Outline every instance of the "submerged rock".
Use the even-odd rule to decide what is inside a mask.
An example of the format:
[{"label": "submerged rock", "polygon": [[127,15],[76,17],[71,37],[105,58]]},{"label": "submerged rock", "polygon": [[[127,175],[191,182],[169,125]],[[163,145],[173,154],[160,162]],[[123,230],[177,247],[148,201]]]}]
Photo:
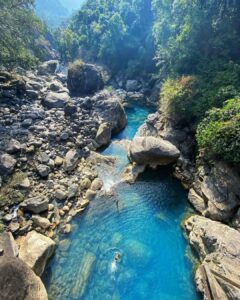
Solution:
[{"label": "submerged rock", "polygon": [[76,281],[75,284],[72,289],[72,293],[71,295],[73,299],[81,299],[87,287],[89,279],[93,270],[96,257],[94,254],[89,252],[90,253],[85,253],[83,257],[82,258],[82,262],[80,266],[76,277]]},{"label": "submerged rock", "polygon": [[131,261],[143,266],[149,263],[151,259],[151,251],[147,246],[136,240],[126,240],[125,243],[126,252],[127,258]]},{"label": "submerged rock", "polygon": [[44,271],[47,262],[52,255],[53,255],[55,248],[56,245],[54,241],[47,237],[34,231],[30,231],[27,235],[20,246],[19,254],[19,258],[21,259],[28,264],[30,268],[34,270],[34,271],[37,275],[41,276]]},{"label": "submerged rock", "polygon": [[179,151],[174,145],[169,142],[162,139],[149,136],[150,137],[135,137],[131,143],[129,149],[129,156],[130,160],[138,164],[149,165],[147,164],[160,165],[167,165],[173,163],[177,161],[180,155]]},{"label": "submerged rock", "polygon": [[135,163],[131,164],[129,164],[125,169],[122,176],[122,180],[121,181],[129,183],[134,183],[140,174],[142,174],[145,170],[146,166],[144,165],[139,165]]},{"label": "submerged rock", "polygon": [[190,242],[198,254],[201,261],[201,264],[197,271],[195,276],[198,288],[204,295],[204,299],[212,299],[216,300],[221,299],[240,299],[240,276],[239,272],[240,266],[240,232],[228,226],[216,221],[213,221],[204,217],[195,215],[185,221],[185,227],[189,235]]}]

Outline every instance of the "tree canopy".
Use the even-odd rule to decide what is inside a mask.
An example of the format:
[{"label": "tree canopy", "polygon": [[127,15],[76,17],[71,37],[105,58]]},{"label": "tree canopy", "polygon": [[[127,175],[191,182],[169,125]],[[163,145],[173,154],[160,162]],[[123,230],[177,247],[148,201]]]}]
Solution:
[{"label": "tree canopy", "polygon": [[[123,0],[89,0],[84,4],[82,8],[74,17],[69,27],[61,32],[58,38],[60,52],[63,59],[74,60],[80,52],[81,57],[91,61],[99,61],[107,65],[113,70],[125,69],[128,68],[130,72],[136,73],[142,70],[150,70],[153,66],[152,60],[154,53],[153,42],[151,32],[151,28],[153,20],[153,16],[151,8],[151,2],[148,0],[133,0],[129,1]],[[75,49],[67,54],[65,36],[70,37],[68,44]]]},{"label": "tree canopy", "polygon": [[44,31],[44,26],[40,20],[36,16],[34,12],[34,0],[0,0],[0,63],[3,65],[16,65],[29,66],[34,63],[35,63],[37,59],[34,55],[35,50],[40,54],[36,41],[40,42],[41,35]]}]

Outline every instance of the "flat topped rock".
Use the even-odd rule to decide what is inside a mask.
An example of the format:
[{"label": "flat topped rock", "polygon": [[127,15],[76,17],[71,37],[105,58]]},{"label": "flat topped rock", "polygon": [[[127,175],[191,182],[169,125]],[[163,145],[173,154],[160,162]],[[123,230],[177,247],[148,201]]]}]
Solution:
[{"label": "flat topped rock", "polygon": [[136,162],[138,164],[149,165],[147,164],[162,165],[167,165],[176,162],[180,156],[180,152],[174,145],[167,141],[161,138],[157,138],[150,136],[148,137],[135,137],[131,143],[129,149],[129,157],[132,162]]}]

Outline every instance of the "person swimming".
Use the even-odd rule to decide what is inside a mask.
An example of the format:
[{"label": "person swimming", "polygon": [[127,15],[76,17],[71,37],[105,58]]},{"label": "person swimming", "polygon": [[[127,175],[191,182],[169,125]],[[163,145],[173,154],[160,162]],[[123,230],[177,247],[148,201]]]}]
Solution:
[{"label": "person swimming", "polygon": [[111,272],[114,273],[117,271],[117,263],[120,262],[121,256],[121,255],[118,251],[117,254],[116,252],[113,260],[111,264]]}]

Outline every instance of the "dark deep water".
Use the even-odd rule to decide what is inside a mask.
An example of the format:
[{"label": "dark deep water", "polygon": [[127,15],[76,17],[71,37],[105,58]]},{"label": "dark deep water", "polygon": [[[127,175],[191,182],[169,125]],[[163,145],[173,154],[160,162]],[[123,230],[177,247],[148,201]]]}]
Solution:
[{"label": "dark deep water", "polygon": [[[127,163],[126,151],[117,141],[123,139],[132,139],[137,129],[143,122],[149,112],[148,108],[135,107],[127,110],[128,116],[128,125],[126,129],[114,138],[114,142],[102,152],[106,155],[113,155],[117,157],[117,165],[114,172],[106,170],[103,173],[104,187],[113,191],[113,196],[100,196],[91,202],[87,210],[73,221],[74,228],[72,233],[67,236],[63,236],[59,246],[44,275],[44,280],[49,294],[49,298],[55,300],[73,300],[77,299],[92,300],[193,300],[198,299],[192,276],[192,265],[188,257],[189,250],[180,225],[182,219],[188,208],[186,193],[179,182],[172,177],[168,168],[162,168],[154,171],[148,170],[132,185],[117,183],[122,170]],[[117,252],[121,255],[120,260],[115,263],[114,258]]]}]

